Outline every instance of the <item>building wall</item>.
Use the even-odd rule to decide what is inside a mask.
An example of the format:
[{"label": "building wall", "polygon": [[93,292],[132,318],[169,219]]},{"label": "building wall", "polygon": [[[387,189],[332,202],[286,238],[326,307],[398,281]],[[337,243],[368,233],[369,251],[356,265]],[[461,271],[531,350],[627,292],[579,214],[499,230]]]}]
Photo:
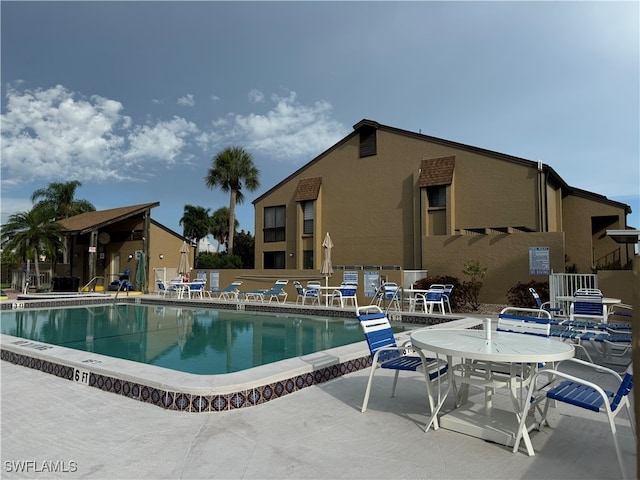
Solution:
[{"label": "building wall", "polygon": [[479,262],[481,267],[487,268],[480,296],[481,303],[508,303],[506,295],[509,289],[519,283],[527,283],[532,280],[547,281],[549,275],[530,275],[529,270],[529,247],[549,247],[550,267],[553,271],[564,272],[564,234],[559,233],[519,233],[505,234],[440,236],[423,238],[424,251],[433,253],[425,259],[424,268],[429,270],[429,276],[440,276],[449,275],[468,282],[470,278],[462,273],[465,263],[470,260]]},{"label": "building wall", "polygon": [[[606,235],[606,228],[624,228],[625,209],[594,197],[571,194],[547,166],[525,160],[413,134],[401,134],[391,128],[377,129],[377,154],[360,158],[360,136],[358,130],[299,170],[255,202],[256,240],[256,268],[264,268],[263,251],[285,251],[287,269],[302,269],[302,251],[312,248],[315,255],[313,268],[320,269],[323,236],[329,231],[334,244],[331,256],[335,265],[397,265],[405,269],[425,269],[434,274],[449,274],[460,278],[461,264],[470,257],[481,260],[496,279],[492,297],[501,296],[518,281],[528,282],[528,246],[552,246],[552,270],[565,272],[565,254],[583,273],[591,270],[592,258],[598,258],[618,248]],[[429,209],[426,191],[419,183],[422,160],[455,156],[454,176],[447,188],[447,206],[443,209]],[[294,199],[300,179],[322,177],[322,183],[316,205],[315,231],[313,236],[302,237],[300,205]],[[287,205],[286,242],[264,243],[262,235],[264,207]],[[466,235],[472,232],[484,235]]]},{"label": "building wall", "polygon": [[[294,198],[299,179],[322,176],[321,195],[317,202],[315,233],[312,243],[316,252],[316,265],[319,269],[321,245],[325,232],[330,232],[335,246],[335,262],[342,264],[367,264],[398,265],[410,269],[422,266],[419,238],[430,230],[427,218],[422,213],[428,209],[417,182],[422,159],[455,155],[455,166],[453,184],[445,219],[435,220],[447,223],[449,230],[515,226],[538,229],[536,170],[524,165],[488,158],[478,154],[378,130],[378,154],[359,159],[359,135],[354,135],[316,162],[312,162],[255,204],[256,218],[256,267],[263,267],[263,251],[286,251],[287,268],[301,268],[301,250],[297,248],[303,240],[298,234],[299,206]],[[287,242],[264,243],[262,235],[264,206],[287,205]]]},{"label": "building wall", "polygon": [[568,264],[576,264],[579,273],[590,273],[595,265],[597,260],[614,252],[622,252],[626,262],[626,250],[605,234],[607,229],[624,229],[626,225],[625,212],[620,208],[578,196],[570,195],[563,198],[563,227],[566,237]]}]

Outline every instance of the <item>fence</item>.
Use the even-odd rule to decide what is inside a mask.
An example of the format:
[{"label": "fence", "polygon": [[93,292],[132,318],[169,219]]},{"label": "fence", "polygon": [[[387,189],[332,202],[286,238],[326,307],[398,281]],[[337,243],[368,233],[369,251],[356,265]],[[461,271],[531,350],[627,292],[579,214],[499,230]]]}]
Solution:
[{"label": "fence", "polygon": [[554,273],[552,272],[549,276],[549,293],[551,304],[555,305],[559,303],[565,303],[566,311],[568,311],[568,306],[570,302],[561,302],[557,300],[557,297],[566,296],[572,296],[577,289],[584,288],[598,288],[598,278],[596,274],[582,274]]}]

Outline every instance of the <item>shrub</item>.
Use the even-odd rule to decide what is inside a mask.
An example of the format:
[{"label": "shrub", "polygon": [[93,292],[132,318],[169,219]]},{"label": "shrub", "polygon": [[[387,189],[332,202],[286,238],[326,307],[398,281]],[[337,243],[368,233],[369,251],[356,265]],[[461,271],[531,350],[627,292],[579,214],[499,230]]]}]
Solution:
[{"label": "shrub", "polygon": [[211,254],[202,252],[198,257],[198,268],[203,269],[238,269],[242,268],[242,260],[240,257],[233,254],[230,255],[225,252],[221,253]]},{"label": "shrub", "polygon": [[526,284],[523,284],[519,282],[507,291],[507,297],[510,305],[515,307],[530,308],[536,308],[537,306],[535,300],[529,290],[529,288],[534,288],[540,297],[543,303],[549,301],[549,286],[548,282],[541,282],[533,280]]},{"label": "shrub", "polygon": [[475,260],[469,260],[465,262],[462,273],[470,277],[470,281],[462,284],[466,286],[466,300],[474,312],[476,311],[480,305],[479,298],[479,294],[483,284],[482,280],[486,274],[487,268],[485,267],[481,267],[479,261]]}]

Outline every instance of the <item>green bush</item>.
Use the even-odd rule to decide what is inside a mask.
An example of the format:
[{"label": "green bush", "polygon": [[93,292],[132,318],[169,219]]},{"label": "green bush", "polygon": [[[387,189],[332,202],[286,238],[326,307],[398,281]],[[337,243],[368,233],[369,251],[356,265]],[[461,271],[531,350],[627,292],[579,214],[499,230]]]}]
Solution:
[{"label": "green bush", "polygon": [[507,292],[507,297],[510,305],[515,307],[530,308],[536,308],[537,305],[533,296],[529,291],[529,288],[534,288],[540,297],[543,303],[549,301],[549,286],[548,282],[533,281],[533,280],[526,284],[523,284],[519,282]]},{"label": "green bush", "polygon": [[213,254],[207,253],[201,253],[198,257],[197,269],[242,269],[242,259],[236,255],[230,255],[225,252]]}]

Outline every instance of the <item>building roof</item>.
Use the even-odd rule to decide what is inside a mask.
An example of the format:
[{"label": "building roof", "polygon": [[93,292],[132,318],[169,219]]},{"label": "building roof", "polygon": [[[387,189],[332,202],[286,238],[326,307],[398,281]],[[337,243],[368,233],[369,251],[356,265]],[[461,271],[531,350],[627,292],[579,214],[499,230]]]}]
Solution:
[{"label": "building roof", "polygon": [[322,177],[313,177],[311,178],[304,178],[299,180],[296,192],[295,199],[296,202],[317,200],[322,182]]},{"label": "building roof", "polygon": [[534,161],[502,153],[422,134],[384,125],[372,120],[364,119],[353,126],[354,131],[316,157],[257,198],[251,203],[255,204],[263,198],[267,196],[291,179],[298,175],[311,165],[316,163],[356,135],[362,127],[368,129],[373,128],[390,132],[399,135],[420,139],[428,142],[474,153],[538,169],[547,173],[548,177],[559,185],[563,190],[565,194],[585,197],[624,208],[628,214],[632,212],[629,205],[611,200],[604,196],[572,187],[567,184],[553,168],[539,161]]},{"label": "building roof", "polygon": [[152,203],[148,203],[105,210],[99,211],[88,212],[70,217],[57,222],[65,231],[65,233],[73,235],[84,234],[89,232],[142,213],[161,204],[158,201]]},{"label": "building roof", "polygon": [[431,159],[423,159],[421,166],[419,180],[419,187],[425,187],[449,185],[452,183],[455,162],[455,156],[444,157]]}]

